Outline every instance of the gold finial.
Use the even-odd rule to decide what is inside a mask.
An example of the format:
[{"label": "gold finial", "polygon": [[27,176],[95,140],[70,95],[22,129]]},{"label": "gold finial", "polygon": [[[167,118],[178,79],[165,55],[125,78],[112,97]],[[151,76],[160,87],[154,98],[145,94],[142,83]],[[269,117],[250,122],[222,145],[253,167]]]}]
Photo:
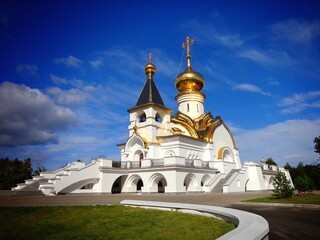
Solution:
[{"label": "gold finial", "polygon": [[188,35],[186,38],[186,42],[181,45],[183,46],[181,47],[186,48],[186,54],[187,64],[187,68],[190,69],[191,67],[191,63],[190,46],[195,43],[194,39],[191,39],[191,41]]},{"label": "gold finial", "polygon": [[152,53],[150,50],[149,55],[149,61],[147,65],[145,67],[145,72],[148,77],[148,79],[151,79],[155,73],[156,72],[156,68],[154,64],[152,62]]}]

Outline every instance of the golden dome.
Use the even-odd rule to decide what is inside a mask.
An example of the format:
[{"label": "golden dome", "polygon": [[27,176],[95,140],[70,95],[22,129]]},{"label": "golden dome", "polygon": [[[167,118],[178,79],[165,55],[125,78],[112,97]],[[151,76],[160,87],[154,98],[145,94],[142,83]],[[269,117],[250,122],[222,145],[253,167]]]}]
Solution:
[{"label": "golden dome", "polygon": [[189,68],[188,68],[183,72],[178,75],[175,80],[175,85],[178,91],[179,90],[181,92],[188,92],[201,91],[201,90],[204,86],[204,79],[200,73],[193,71],[191,67]]},{"label": "golden dome", "polygon": [[201,74],[195,71],[191,68],[191,62],[190,47],[194,42],[194,40],[190,40],[189,36],[186,39],[186,43],[182,43],[184,44],[182,46],[187,48],[186,53],[187,65],[187,69],[183,72],[178,75],[175,80],[175,85],[178,91],[185,93],[188,92],[199,92],[204,86],[205,81]]}]

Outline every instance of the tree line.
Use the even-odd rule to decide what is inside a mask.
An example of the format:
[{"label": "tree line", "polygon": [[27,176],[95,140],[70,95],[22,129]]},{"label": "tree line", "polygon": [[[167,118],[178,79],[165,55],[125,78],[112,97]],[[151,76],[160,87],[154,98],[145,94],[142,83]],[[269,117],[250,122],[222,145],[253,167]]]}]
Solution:
[{"label": "tree line", "polygon": [[[299,192],[306,192],[311,191],[314,189],[320,189],[320,164],[314,165],[304,165],[301,161],[296,167],[292,167],[289,163],[286,164],[284,168],[288,170],[289,170],[292,180],[296,188]],[[314,138],[314,152],[320,154],[320,136]]]},{"label": "tree line", "polygon": [[4,158],[0,158],[0,190],[11,190],[11,188],[16,186],[18,183],[22,183],[27,179],[31,179],[33,175],[39,175],[41,171],[42,172],[46,171],[46,169],[42,166],[38,166],[34,171],[31,165],[31,160],[32,159],[28,158],[24,160],[19,160],[18,158],[14,159]]},{"label": "tree line", "polygon": [[0,158],[0,189],[3,190],[9,190],[13,187],[17,185],[17,183],[21,183],[25,181],[24,180],[32,178],[32,174],[33,170],[31,166],[31,160],[30,158],[23,160],[15,159],[11,160],[8,158]]}]

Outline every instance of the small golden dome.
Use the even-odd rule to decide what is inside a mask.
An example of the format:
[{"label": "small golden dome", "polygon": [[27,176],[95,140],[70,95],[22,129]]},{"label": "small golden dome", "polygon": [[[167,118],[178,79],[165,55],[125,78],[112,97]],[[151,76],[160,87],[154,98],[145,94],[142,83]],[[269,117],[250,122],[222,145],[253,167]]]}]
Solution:
[{"label": "small golden dome", "polygon": [[154,75],[156,71],[156,67],[152,62],[152,54],[150,51],[149,56],[149,63],[145,65],[145,69],[144,67],[145,72],[148,77],[148,79],[151,79]]},{"label": "small golden dome", "polygon": [[186,42],[182,44],[182,47],[187,49],[186,51],[187,69],[183,72],[178,75],[175,80],[175,85],[177,89],[181,92],[185,93],[186,92],[190,92],[201,91],[201,90],[204,86],[205,81],[201,74],[195,71],[191,68],[191,60],[190,47],[194,42],[194,40],[190,40],[189,36],[188,38],[187,36],[186,41]]}]

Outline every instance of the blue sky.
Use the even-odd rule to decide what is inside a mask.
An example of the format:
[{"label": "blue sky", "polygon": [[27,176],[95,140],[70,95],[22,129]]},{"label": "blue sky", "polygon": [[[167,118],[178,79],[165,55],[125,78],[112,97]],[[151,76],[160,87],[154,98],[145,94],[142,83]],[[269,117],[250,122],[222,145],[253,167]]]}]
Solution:
[{"label": "blue sky", "polygon": [[148,52],[153,51],[153,62],[157,67],[155,80],[166,106],[176,111],[174,79],[186,67],[181,44],[188,35],[196,41],[191,50],[193,68],[204,76],[206,83],[204,91],[206,95],[205,108],[215,116],[220,116],[227,123],[235,137],[242,161],[258,161],[262,158],[271,157],[282,166],[287,162],[294,166],[301,161],[306,164],[315,163],[318,156],[314,151],[313,139],[320,134],[320,1],[107,1],[13,1],[3,0],[0,4],[0,157],[32,158],[34,166],[40,164],[51,170],[78,159],[88,162],[93,158],[102,155],[117,160],[121,158],[116,144],[125,142],[128,137],[129,116],[126,109],[134,106],[145,81],[144,65],[148,62]]}]

